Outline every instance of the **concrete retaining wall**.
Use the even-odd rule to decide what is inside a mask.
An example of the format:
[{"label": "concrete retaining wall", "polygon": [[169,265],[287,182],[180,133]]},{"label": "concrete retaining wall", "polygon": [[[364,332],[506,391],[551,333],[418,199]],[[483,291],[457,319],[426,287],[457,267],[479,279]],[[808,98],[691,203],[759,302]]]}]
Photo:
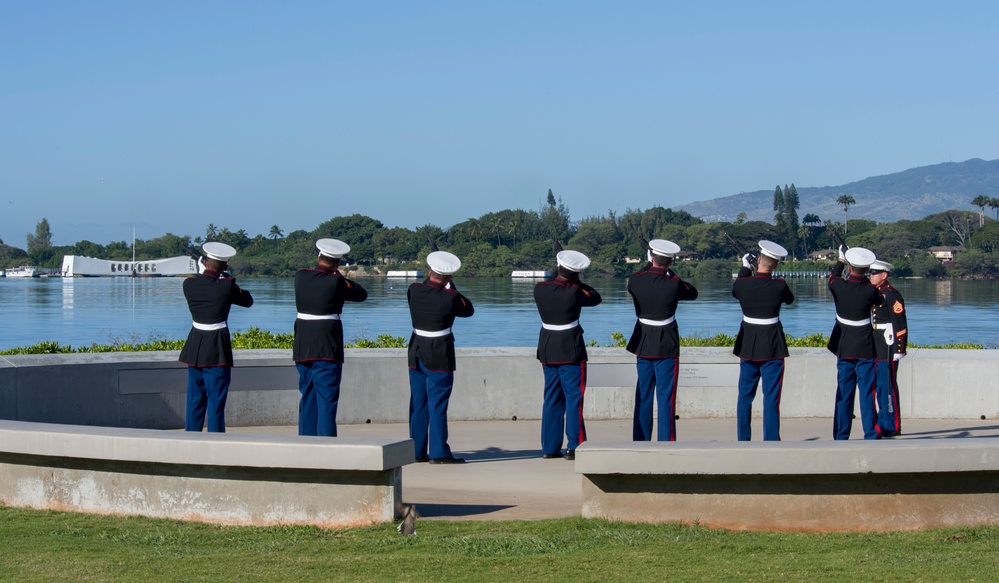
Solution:
[{"label": "concrete retaining wall", "polygon": [[[177,352],[60,355],[0,356],[0,419],[124,427],[178,428],[183,426],[186,368],[176,362]],[[999,418],[999,350],[913,350],[900,364],[901,415],[910,418]],[[541,411],[543,377],[533,348],[459,349],[455,386],[448,417],[453,420],[538,419]],[[289,425],[297,423],[297,375],[288,350],[237,351],[226,421],[230,426]],[[408,374],[405,349],[360,349],[347,351],[338,421],[342,423],[406,422],[408,413]],[[683,418],[734,417],[739,363],[727,348],[683,349],[676,411]],[[824,349],[793,349],[787,364],[781,410],[783,417],[831,417],[836,383],[835,358]],[[591,349],[584,414],[590,419],[624,419],[631,418],[636,377],[634,357],[622,349]]]},{"label": "concrete retaining wall", "polygon": [[998,523],[999,519],[999,450],[991,438],[969,438],[956,440],[903,440],[876,442],[763,442],[732,444],[585,443],[577,449],[576,472],[583,475],[583,517],[653,523],[684,522],[733,529],[801,531],[829,531],[908,530]]},{"label": "concrete retaining wall", "polygon": [[240,525],[307,524],[326,527],[346,527],[392,521],[401,508],[401,466],[415,461],[412,440],[320,438],[193,433],[0,421],[0,504],[106,514],[137,515]]}]

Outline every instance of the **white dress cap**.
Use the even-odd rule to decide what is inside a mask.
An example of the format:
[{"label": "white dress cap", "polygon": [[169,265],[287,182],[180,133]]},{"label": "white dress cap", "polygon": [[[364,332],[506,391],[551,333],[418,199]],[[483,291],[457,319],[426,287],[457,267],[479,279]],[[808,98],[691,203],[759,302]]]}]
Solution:
[{"label": "white dress cap", "polygon": [[649,242],[649,246],[652,253],[670,258],[674,258],[675,256],[681,249],[679,245],[671,241],[663,239],[654,239]]},{"label": "white dress cap", "polygon": [[458,257],[451,253],[443,251],[436,251],[430,253],[427,257],[427,263],[431,270],[442,275],[450,275],[459,270],[461,266],[461,262]]},{"label": "white dress cap", "polygon": [[870,267],[871,271],[877,271],[890,272],[894,269],[892,264],[882,260],[877,260],[872,263]]},{"label": "white dress cap", "polygon": [[787,256],[788,252],[784,247],[774,242],[766,240],[759,241],[759,246],[763,255],[779,260]]},{"label": "white dress cap", "polygon": [[580,272],[590,266],[590,259],[585,255],[577,251],[569,250],[562,250],[557,255],[557,264],[574,272]]},{"label": "white dress cap", "polygon": [[229,245],[219,242],[207,242],[203,244],[202,249],[206,257],[219,261],[226,262],[237,253],[236,249]]},{"label": "white dress cap", "polygon": [[876,257],[874,253],[866,248],[858,247],[852,247],[845,252],[845,260],[851,265],[858,268],[866,268],[876,261]]},{"label": "white dress cap", "polygon": [[331,238],[324,238],[316,241],[316,246],[319,251],[320,255],[336,259],[340,259],[341,258],[350,251],[350,246],[339,240]]}]

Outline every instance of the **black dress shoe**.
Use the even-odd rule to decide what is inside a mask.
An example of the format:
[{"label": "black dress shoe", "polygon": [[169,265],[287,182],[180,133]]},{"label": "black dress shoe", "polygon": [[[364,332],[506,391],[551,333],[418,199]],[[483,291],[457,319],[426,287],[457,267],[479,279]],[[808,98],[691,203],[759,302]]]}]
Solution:
[{"label": "black dress shoe", "polygon": [[465,459],[452,456],[441,458],[433,458],[429,459],[429,464],[461,464],[465,463]]},{"label": "black dress shoe", "polygon": [[547,453],[542,455],[542,459],[555,459],[562,458],[563,454],[560,452],[558,453]]},{"label": "black dress shoe", "polygon": [[573,450],[566,450],[564,457],[566,460],[570,460],[571,461],[575,460],[575,451]]},{"label": "black dress shoe", "polygon": [[416,463],[426,463],[429,461],[429,457],[416,457],[415,460]]}]

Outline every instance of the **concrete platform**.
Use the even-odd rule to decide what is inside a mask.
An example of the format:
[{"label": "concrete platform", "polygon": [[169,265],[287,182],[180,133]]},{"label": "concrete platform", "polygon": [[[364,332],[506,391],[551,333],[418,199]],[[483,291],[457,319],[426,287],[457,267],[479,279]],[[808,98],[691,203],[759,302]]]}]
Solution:
[{"label": "concrete platform", "polygon": [[0,420],[0,505],[104,514],[139,515],[225,524],[265,526],[270,525],[305,524],[334,528],[391,522],[401,510],[401,467],[414,461],[413,442],[407,438],[344,438],[333,440],[295,435],[236,433],[194,433],[144,429],[48,424]]},{"label": "concrete platform", "polygon": [[[540,459],[540,420],[510,421],[453,422],[449,424],[451,446],[456,456],[465,457],[469,463],[454,466],[419,464],[403,467],[403,503],[416,505],[421,516],[426,519],[455,520],[526,520],[580,516],[582,504],[582,477],[575,472],[575,464],[561,459],[545,460]],[[894,441],[954,439],[965,437],[999,438],[999,420],[903,419],[905,434]],[[737,447],[735,419],[679,419],[677,429],[680,443],[701,442],[727,442]],[[830,418],[783,419],[782,434],[784,442],[832,441],[832,422]],[[631,434],[631,420],[587,420],[587,429],[591,442],[629,441]],[[340,425],[340,435],[344,437],[408,438],[407,424]],[[296,427],[231,427],[230,432],[295,434]],[[860,419],[855,421],[853,437],[861,447]],[[755,418],[753,428],[754,436],[762,436],[762,421]]]}]

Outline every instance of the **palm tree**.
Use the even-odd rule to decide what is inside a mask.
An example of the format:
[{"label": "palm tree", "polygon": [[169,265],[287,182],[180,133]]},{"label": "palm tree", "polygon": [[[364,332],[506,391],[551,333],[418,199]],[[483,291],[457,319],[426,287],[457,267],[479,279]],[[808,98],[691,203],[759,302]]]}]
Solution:
[{"label": "palm tree", "polygon": [[999,221],[999,197],[990,198],[989,203],[989,207],[996,210],[996,220]]},{"label": "palm tree", "polygon": [[802,224],[798,229],[798,236],[804,254],[804,258],[808,259],[809,251],[809,241],[812,235],[812,227],[805,224]]},{"label": "palm tree", "polygon": [[283,237],[283,232],[276,224],[271,226],[268,237],[275,240]]},{"label": "palm tree", "polygon": [[815,214],[811,213],[807,213],[802,220],[801,225],[798,230],[799,240],[801,242],[805,257],[807,258],[809,254],[810,243],[814,237],[816,227],[822,224],[821,219]]},{"label": "palm tree", "polygon": [[206,240],[214,240],[217,235],[217,227],[213,223],[209,223],[206,229]]},{"label": "palm tree", "polygon": [[496,235],[497,239],[497,247],[501,246],[501,230],[504,225],[503,221],[500,217],[496,216],[490,219],[489,227],[492,232]]},{"label": "palm tree", "polygon": [[468,222],[468,233],[469,237],[474,243],[478,243],[478,240],[482,233],[482,226],[479,220],[475,219],[470,219]]},{"label": "palm tree", "polygon": [[844,234],[848,234],[848,208],[852,205],[856,204],[856,200],[852,196],[843,194],[839,196],[836,202],[840,205],[843,206],[846,218],[844,224]]},{"label": "palm tree", "polygon": [[991,198],[985,195],[978,195],[971,201],[971,205],[980,207],[980,227],[984,225],[984,217],[985,207],[990,205]]}]

